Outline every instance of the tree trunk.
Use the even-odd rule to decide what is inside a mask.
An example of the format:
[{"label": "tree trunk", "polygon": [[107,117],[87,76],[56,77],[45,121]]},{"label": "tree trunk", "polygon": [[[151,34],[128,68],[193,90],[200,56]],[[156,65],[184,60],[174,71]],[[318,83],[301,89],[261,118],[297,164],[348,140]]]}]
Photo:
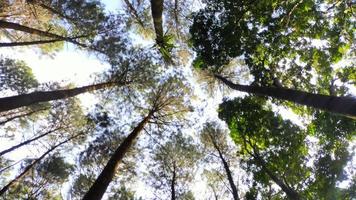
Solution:
[{"label": "tree trunk", "polygon": [[234,200],[239,200],[238,191],[238,190],[234,182],[231,171],[228,164],[223,156],[221,151],[220,150],[218,146],[214,141],[213,143],[215,148],[218,152],[219,156],[221,160],[225,171],[231,188],[231,190],[233,197]]},{"label": "tree trunk", "polygon": [[28,144],[41,138],[58,130],[62,129],[62,127],[58,127],[58,128],[53,129],[35,137],[31,139],[25,141],[21,143],[11,147],[7,149],[0,152],[0,156],[4,155],[5,154],[15,150],[23,146]]},{"label": "tree trunk", "polygon": [[162,20],[163,6],[163,0],[151,0],[151,9],[153,20],[156,36],[156,41],[159,46],[163,46],[163,24]]},{"label": "tree trunk", "polygon": [[49,109],[50,108],[47,107],[43,108],[36,110],[31,111],[27,113],[24,113],[13,116],[0,122],[0,125],[3,125],[13,120],[24,117],[29,116],[35,113]]},{"label": "tree trunk", "polygon": [[139,25],[143,28],[145,28],[145,26],[143,22],[140,18],[137,11],[130,2],[129,0],[124,0],[125,3],[129,10],[129,11],[133,17],[134,17]]},{"label": "tree trunk", "polygon": [[173,166],[173,174],[171,184],[171,200],[175,200],[176,198],[175,192],[176,176],[176,165],[174,161]]},{"label": "tree trunk", "polygon": [[10,47],[21,46],[38,45],[52,43],[62,41],[64,40],[56,39],[52,39],[54,40],[40,40],[36,41],[20,42],[12,42],[0,43],[0,47]]},{"label": "tree trunk", "polygon": [[[116,82],[106,82],[104,83],[103,83],[92,85],[81,87],[70,89],[59,90],[49,91],[45,91],[33,92],[28,94],[24,94],[8,97],[0,98],[0,112],[6,111],[18,108],[25,106],[28,106],[37,103],[44,102],[72,97],[83,93],[111,87],[117,84]],[[119,84],[124,85],[124,83]]]},{"label": "tree trunk", "polygon": [[294,200],[300,200],[299,194],[292,188],[288,186],[285,182],[278,178],[274,173],[270,171],[264,162],[264,160],[256,153],[254,153],[253,156],[257,162],[261,165],[263,171],[279,186],[285,193],[289,199]]},{"label": "tree trunk", "polygon": [[44,37],[54,38],[53,39],[66,41],[82,47],[85,48],[89,48],[87,45],[80,43],[76,41],[71,38],[62,36],[52,33],[36,29],[22,25],[15,23],[2,20],[0,20],[0,28],[6,29],[10,29],[27,33]]},{"label": "tree trunk", "polygon": [[151,111],[133,130],[127,137],[119,146],[115,151],[98,177],[89,190],[85,195],[82,200],[100,200],[104,194],[106,190],[113,178],[120,162],[133,143],[134,141],[138,136],[138,135],[143,129],[145,125],[153,115],[153,111]]},{"label": "tree trunk", "polygon": [[355,118],[356,116],[356,98],[348,97],[341,97],[316,94],[290,89],[284,88],[267,87],[259,86],[251,86],[235,84],[225,78],[221,76],[216,74],[215,77],[220,80],[232,89],[263,96],[268,96],[273,97],[279,99],[286,100],[303,105],[324,110],[335,113],[341,114]]},{"label": "tree trunk", "polygon": [[38,163],[46,156],[60,146],[66,143],[76,137],[80,136],[82,134],[78,134],[54,146],[43,154],[38,158],[35,160],[30,164],[17,176],[0,190],[0,196],[4,195],[4,194],[11,186],[17,182],[28,173],[29,173],[32,168]]}]

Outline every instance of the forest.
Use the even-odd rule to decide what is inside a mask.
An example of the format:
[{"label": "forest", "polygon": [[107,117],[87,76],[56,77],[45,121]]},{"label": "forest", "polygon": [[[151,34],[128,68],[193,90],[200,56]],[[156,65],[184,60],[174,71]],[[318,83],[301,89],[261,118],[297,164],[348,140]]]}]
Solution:
[{"label": "forest", "polygon": [[356,200],[356,2],[351,0],[92,0],[0,0],[0,199],[9,200],[192,200]]}]

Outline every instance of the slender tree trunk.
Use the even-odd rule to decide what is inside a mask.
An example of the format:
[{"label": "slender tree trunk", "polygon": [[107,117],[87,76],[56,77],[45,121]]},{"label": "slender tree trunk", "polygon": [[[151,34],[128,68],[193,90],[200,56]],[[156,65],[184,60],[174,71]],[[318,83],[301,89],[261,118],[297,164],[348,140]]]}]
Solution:
[{"label": "slender tree trunk", "polygon": [[58,130],[62,129],[62,127],[58,127],[58,128],[53,129],[35,137],[31,139],[25,141],[21,143],[11,147],[7,149],[0,152],[0,156],[1,156],[5,154],[15,150],[32,142],[37,140],[50,134]]},{"label": "slender tree trunk", "polygon": [[[72,97],[87,92],[93,91],[110,87],[112,87],[118,84],[119,83],[113,82],[106,82],[104,83],[103,83],[81,87],[70,89],[59,90],[49,91],[43,91],[35,92],[27,94],[23,94],[9,97],[0,98],[0,112],[6,111],[18,108],[25,106],[28,106],[37,103],[44,102]],[[126,83],[122,83],[119,85],[123,85]]]},{"label": "slender tree trunk", "polygon": [[220,80],[224,83],[229,87],[233,89],[245,92],[264,96],[268,96],[273,97],[279,99],[286,100],[303,105],[308,106],[319,109],[325,110],[330,112],[337,113],[356,118],[356,98],[348,97],[341,97],[316,94],[290,89],[284,88],[267,87],[257,86],[251,86],[235,84],[223,77],[219,75],[215,75],[216,78]]},{"label": "slender tree trunk", "polygon": [[126,153],[132,145],[134,141],[138,136],[139,134],[143,129],[146,124],[152,116],[153,112],[151,111],[133,130],[127,137],[119,146],[115,151],[98,177],[89,190],[85,195],[82,200],[100,200],[104,194],[106,190],[113,178],[120,162],[123,158]]},{"label": "slender tree trunk", "polygon": [[159,46],[163,46],[163,23],[162,19],[163,7],[163,0],[151,0],[151,9],[153,20],[156,36],[156,41]]},{"label": "slender tree trunk", "polygon": [[63,41],[62,39],[54,39],[52,40],[40,40],[36,41],[20,42],[12,42],[0,43],[0,47],[10,47],[21,46],[38,45],[52,43]]},{"label": "slender tree trunk", "polygon": [[89,48],[87,45],[80,43],[76,41],[71,38],[62,36],[52,33],[36,29],[22,25],[15,23],[2,20],[0,20],[0,30],[1,28],[6,29],[10,29],[27,33],[44,37],[47,37],[55,39],[60,40],[66,41],[82,47],[85,48]]},{"label": "slender tree trunk", "polygon": [[124,1],[128,8],[130,13],[131,13],[131,14],[136,20],[139,25],[143,28],[145,28],[145,26],[141,19],[140,18],[137,11],[130,2],[129,0],[124,0]]},{"label": "slender tree trunk", "polygon": [[231,192],[234,200],[239,200],[238,191],[238,190],[234,182],[230,168],[223,155],[220,149],[217,144],[213,141],[213,144],[216,150],[218,151],[219,157],[220,158],[224,168],[226,174],[231,188]]},{"label": "slender tree trunk", "polygon": [[35,113],[46,110],[49,108],[47,107],[40,109],[31,111],[27,113],[24,113],[10,117],[11,118],[5,119],[6,120],[0,122],[0,125],[3,125],[13,120],[24,117],[29,116]]},{"label": "slender tree trunk", "polygon": [[0,174],[1,174],[8,169],[14,166],[20,162],[24,160],[25,159],[20,159],[22,160],[19,160],[16,162],[8,166],[1,169],[0,170]]},{"label": "slender tree trunk", "polygon": [[173,166],[173,170],[172,174],[173,172],[171,183],[171,200],[175,200],[176,198],[175,190],[176,178],[176,165],[174,161]]},{"label": "slender tree trunk", "polygon": [[26,167],[21,173],[12,180],[0,190],[0,196],[4,195],[4,194],[11,186],[17,182],[28,173],[29,173],[32,168],[38,163],[46,156],[60,146],[66,143],[74,138],[82,134],[80,134],[72,137],[54,146],[43,154],[38,158],[32,162],[32,163],[27,166]]},{"label": "slender tree trunk", "polygon": [[274,173],[269,170],[264,161],[257,153],[253,153],[253,156],[255,159],[260,165],[265,173],[285,192],[289,199],[294,200],[301,200],[300,196],[299,195],[294,189],[290,187],[283,181],[277,177]]}]

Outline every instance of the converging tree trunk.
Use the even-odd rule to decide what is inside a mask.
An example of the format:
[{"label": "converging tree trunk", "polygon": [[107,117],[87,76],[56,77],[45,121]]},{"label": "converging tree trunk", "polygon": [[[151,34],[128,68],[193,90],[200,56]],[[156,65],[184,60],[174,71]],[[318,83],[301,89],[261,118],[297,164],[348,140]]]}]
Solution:
[{"label": "converging tree trunk", "polygon": [[66,41],[82,47],[85,48],[89,48],[87,45],[80,43],[76,41],[72,38],[70,37],[66,37],[62,36],[52,33],[40,30],[22,25],[15,23],[2,20],[0,20],[0,28],[7,29],[9,29],[24,32],[30,34],[36,35],[44,37],[47,37],[58,40]]},{"label": "converging tree trunk", "polygon": [[172,173],[171,188],[171,200],[175,200],[176,198],[175,192],[176,176],[176,165],[174,160],[173,163],[173,169]]},{"label": "converging tree trunk", "polygon": [[35,113],[49,109],[49,107],[45,107],[37,110],[33,110],[29,112],[25,113],[22,113],[8,118],[2,121],[0,121],[0,125],[3,125],[13,120],[24,117],[29,116]]},{"label": "converging tree trunk", "polygon": [[59,90],[49,91],[43,91],[33,92],[28,94],[24,94],[8,97],[0,98],[0,112],[6,111],[18,108],[25,106],[28,106],[37,103],[44,102],[61,99],[65,99],[71,97],[87,92],[93,91],[110,87],[117,85],[122,86],[126,83],[106,82],[104,83],[96,84],[87,86],[70,89]]},{"label": "converging tree trunk", "polygon": [[48,131],[33,138],[25,141],[21,143],[11,147],[7,149],[0,152],[0,156],[4,155],[5,154],[15,150],[30,143],[48,135],[58,130],[62,129],[62,127],[58,127]]},{"label": "converging tree trunk", "polygon": [[151,9],[154,26],[156,35],[156,41],[159,46],[163,46],[163,22],[162,18],[163,8],[163,0],[151,0]]},{"label": "converging tree trunk", "polygon": [[262,169],[285,193],[288,197],[289,199],[294,200],[299,200],[301,199],[299,195],[294,189],[290,187],[276,175],[271,171],[268,168],[264,162],[264,161],[257,153],[253,153],[251,154],[257,162],[262,168]]},{"label": "converging tree trunk", "polygon": [[102,171],[89,190],[85,195],[82,200],[100,200],[104,194],[106,190],[113,178],[120,162],[123,158],[126,153],[130,148],[135,140],[153,115],[154,113],[152,110],[133,130],[127,137],[119,146],[111,157]]},{"label": "converging tree trunk", "polygon": [[46,156],[60,146],[77,137],[81,135],[82,134],[78,134],[54,146],[47,151],[38,158],[33,161],[32,163],[25,167],[25,169],[17,176],[6,185],[0,190],[0,196],[4,195],[7,190],[14,184],[17,182],[28,173],[29,173],[32,168],[38,163]]},{"label": "converging tree trunk", "polygon": [[254,94],[265,96],[273,97],[279,99],[286,100],[303,105],[335,113],[337,113],[356,118],[356,98],[348,97],[341,97],[316,94],[290,89],[284,88],[267,87],[259,86],[252,86],[242,85],[236,84],[221,76],[216,74],[215,77],[220,80],[225,84],[232,89]]},{"label": "converging tree trunk", "polygon": [[238,190],[234,182],[232,174],[230,168],[221,151],[219,147],[216,142],[215,142],[213,137],[211,135],[211,139],[215,149],[218,151],[219,157],[220,158],[224,168],[226,174],[229,182],[229,184],[231,188],[231,192],[234,200],[239,200],[238,191]]}]

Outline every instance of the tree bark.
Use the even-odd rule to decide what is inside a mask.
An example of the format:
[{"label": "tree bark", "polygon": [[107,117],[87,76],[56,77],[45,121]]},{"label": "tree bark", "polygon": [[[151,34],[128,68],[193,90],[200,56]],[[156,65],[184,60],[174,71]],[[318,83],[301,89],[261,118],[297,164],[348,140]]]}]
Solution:
[{"label": "tree bark", "polygon": [[264,172],[285,192],[289,199],[294,200],[301,200],[300,196],[299,195],[294,189],[289,187],[286,183],[277,177],[274,173],[270,171],[264,162],[264,161],[257,153],[253,153],[253,156],[255,159],[261,166]]},{"label": "tree bark", "polygon": [[28,173],[29,173],[32,168],[38,163],[46,156],[60,146],[77,137],[82,134],[78,134],[54,146],[43,154],[38,158],[32,162],[32,163],[27,166],[26,167],[21,173],[12,180],[0,190],[0,196],[4,195],[4,194],[11,186],[17,182]]},{"label": "tree bark", "polygon": [[43,111],[48,109],[50,108],[46,107],[44,108],[43,108],[36,110],[31,111],[27,113],[24,113],[13,116],[0,122],[0,125],[3,125],[13,120],[24,117],[29,116],[37,112]]},{"label": "tree bark", "polygon": [[273,97],[279,99],[286,100],[303,105],[319,109],[348,116],[356,119],[356,98],[350,97],[341,97],[316,94],[301,91],[285,88],[266,87],[260,86],[251,86],[235,84],[224,77],[220,75],[215,74],[215,77],[220,80],[225,84],[232,89],[254,94],[264,96],[268,96]]},{"label": "tree bark", "polygon": [[156,35],[156,41],[159,46],[163,46],[163,22],[162,18],[163,8],[163,0],[151,0],[151,9],[154,26]]},{"label": "tree bark", "polygon": [[15,23],[2,20],[0,20],[0,28],[6,29],[10,29],[27,33],[44,37],[47,37],[55,39],[60,40],[66,41],[84,48],[89,48],[87,45],[80,43],[69,37],[66,37],[62,36],[52,33],[29,27]]},{"label": "tree bark", "polygon": [[63,127],[59,127],[54,129],[53,129],[35,137],[31,139],[25,141],[21,143],[11,147],[7,149],[0,152],[0,156],[4,155],[5,154],[15,150],[23,146],[28,144],[41,138],[56,131],[61,129]]},{"label": "tree bark", "polygon": [[85,195],[82,200],[100,200],[104,194],[107,188],[112,180],[119,165],[119,164],[123,158],[126,153],[132,145],[134,141],[138,136],[139,134],[143,129],[146,124],[153,115],[153,111],[151,111],[133,130],[127,137],[119,146],[115,151],[98,177],[89,190]]},{"label": "tree bark", "polygon": [[129,10],[129,11],[131,14],[136,20],[139,25],[143,28],[145,28],[145,26],[143,22],[140,18],[137,11],[130,2],[129,0],[124,0],[124,1],[126,4]]},{"label": "tree bark", "polygon": [[218,151],[219,157],[220,158],[224,168],[226,174],[231,188],[231,192],[234,200],[239,200],[238,191],[238,190],[234,182],[231,171],[228,164],[223,155],[219,147],[211,136],[212,142],[214,146],[214,148]]},{"label": "tree bark", "polygon": [[112,87],[118,84],[120,85],[124,85],[126,83],[106,82],[104,83],[103,83],[81,87],[70,89],[59,90],[49,91],[40,91],[27,94],[23,94],[9,97],[0,98],[0,112],[6,111],[18,108],[25,106],[28,106],[37,103],[44,102],[61,99],[65,99],[71,97],[87,92],[93,91],[110,87]]},{"label": "tree bark", "polygon": [[60,39],[54,39],[52,40],[40,40],[36,41],[20,42],[12,42],[0,43],[0,47],[8,47],[23,46],[36,45],[52,43],[57,42],[64,41]]},{"label": "tree bark", "polygon": [[174,161],[173,166],[173,172],[171,184],[171,200],[175,200],[176,198],[175,192],[176,176],[176,165]]}]

